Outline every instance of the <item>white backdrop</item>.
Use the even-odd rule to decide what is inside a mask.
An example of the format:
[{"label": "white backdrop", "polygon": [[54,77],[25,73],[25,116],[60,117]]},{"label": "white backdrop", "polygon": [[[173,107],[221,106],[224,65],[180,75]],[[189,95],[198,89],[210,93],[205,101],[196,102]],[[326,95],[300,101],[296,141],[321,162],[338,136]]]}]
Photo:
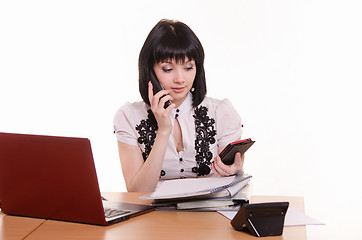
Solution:
[{"label": "white backdrop", "polygon": [[361,7],[359,1],[302,0],[246,1],[242,0],[218,1],[206,1],[186,0],[178,2],[162,1],[106,1],[94,0],[30,1],[2,0],[0,4],[0,131],[82,137],[89,138],[92,143],[101,191],[125,191],[112,124],[114,112],[127,101],[139,101],[137,63],[139,50],[151,28],[162,18],[178,19],[189,25],[200,38],[206,53],[205,65],[209,96],[220,98],[229,98],[243,118],[245,129],[245,137],[251,137],[257,142],[247,154],[245,170],[254,176],[254,194],[305,196],[306,213],[323,221],[327,225],[308,227],[309,239],[340,239],[343,235],[355,240],[362,232],[358,223],[362,212],[359,172],[360,150],[362,128],[360,83],[362,62]]}]

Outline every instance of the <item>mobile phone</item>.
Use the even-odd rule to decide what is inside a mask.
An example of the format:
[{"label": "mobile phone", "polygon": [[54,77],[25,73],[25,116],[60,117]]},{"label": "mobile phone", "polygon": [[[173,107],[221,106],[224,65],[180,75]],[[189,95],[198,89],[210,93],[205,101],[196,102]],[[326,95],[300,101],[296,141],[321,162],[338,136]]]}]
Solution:
[{"label": "mobile phone", "polygon": [[239,152],[242,156],[255,142],[256,141],[252,141],[249,137],[248,139],[241,140],[233,142],[228,144],[219,155],[222,161],[225,165],[230,165],[234,163],[234,158],[236,153]]},{"label": "mobile phone", "polygon": [[[153,86],[153,94],[155,94],[164,89],[157,78],[154,71],[152,69],[151,76],[151,82]],[[164,106],[165,110],[168,106],[172,105],[171,104],[170,100],[169,100],[165,102]],[[167,95],[165,95],[160,98],[160,99],[164,97],[165,96]]]}]

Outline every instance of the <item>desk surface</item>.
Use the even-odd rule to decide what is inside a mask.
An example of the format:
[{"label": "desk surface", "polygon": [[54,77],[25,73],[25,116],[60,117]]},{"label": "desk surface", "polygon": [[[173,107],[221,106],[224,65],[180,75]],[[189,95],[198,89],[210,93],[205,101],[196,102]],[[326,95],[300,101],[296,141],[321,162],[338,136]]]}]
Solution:
[{"label": "desk surface", "polygon": [[22,239],[27,236],[31,234],[36,228],[46,221],[45,219],[39,219],[23,217],[10,216],[6,215],[1,212],[0,213],[0,239],[2,240],[15,239]]},{"label": "desk surface", "polygon": [[[107,227],[58,221],[6,216],[0,212],[0,236],[2,240],[17,239],[37,240],[48,239],[88,239],[149,239],[219,239],[254,239],[256,238],[243,232],[235,231],[230,224],[230,220],[218,213],[214,212],[192,212],[170,211],[156,211]],[[289,201],[292,207],[304,212],[304,202],[303,197],[283,197],[261,196],[254,196],[251,202],[280,201]],[[144,194],[138,193],[104,193],[103,196],[113,201],[119,201],[143,204],[149,204],[151,200],[141,200],[137,198]],[[296,227],[285,227],[283,236],[278,237],[262,238],[265,239],[291,239],[295,240],[302,239],[306,239],[306,229],[303,225]]]}]

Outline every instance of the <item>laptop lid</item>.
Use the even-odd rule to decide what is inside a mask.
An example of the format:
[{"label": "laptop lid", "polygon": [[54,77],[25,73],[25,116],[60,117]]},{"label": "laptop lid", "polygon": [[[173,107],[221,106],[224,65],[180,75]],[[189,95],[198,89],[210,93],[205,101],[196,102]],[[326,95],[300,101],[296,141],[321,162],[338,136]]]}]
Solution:
[{"label": "laptop lid", "polygon": [[[0,133],[0,200],[2,211],[7,214],[32,217],[79,222],[101,225],[109,225],[105,219],[103,206],[90,143],[89,139],[81,138],[61,137],[23,134]],[[126,215],[112,219],[111,223],[127,219],[132,215],[149,210],[153,207],[143,205],[134,206]]]}]

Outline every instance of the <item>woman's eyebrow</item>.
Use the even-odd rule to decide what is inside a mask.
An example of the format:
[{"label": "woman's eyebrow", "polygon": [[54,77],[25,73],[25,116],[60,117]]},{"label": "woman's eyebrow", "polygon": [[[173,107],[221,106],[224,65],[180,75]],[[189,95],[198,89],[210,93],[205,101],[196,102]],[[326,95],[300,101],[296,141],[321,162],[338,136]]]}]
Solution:
[{"label": "woman's eyebrow", "polygon": [[163,63],[172,64],[172,61],[168,60],[165,60],[160,62]]}]

